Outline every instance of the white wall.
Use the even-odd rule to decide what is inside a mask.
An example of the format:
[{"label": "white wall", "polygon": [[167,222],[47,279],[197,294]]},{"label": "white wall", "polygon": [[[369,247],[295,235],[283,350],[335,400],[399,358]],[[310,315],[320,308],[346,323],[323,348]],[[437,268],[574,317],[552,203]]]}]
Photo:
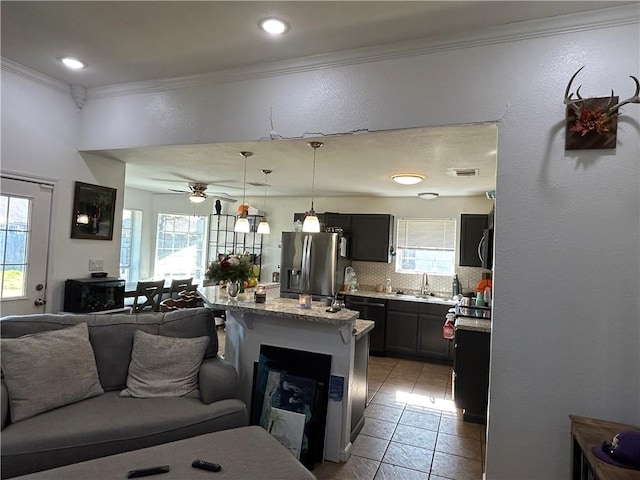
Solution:
[{"label": "white wall", "polygon": [[[507,27],[467,48],[424,48],[423,53],[364,62],[326,64],[323,69],[293,71],[285,75],[236,77],[238,81],[202,84],[167,91],[114,96],[105,91],[88,101],[81,139],[83,148],[249,140],[269,137],[269,113],[273,111],[274,128],[285,137],[296,137],[308,132],[337,133],[364,128],[372,130],[473,122],[499,121],[494,311],[487,463],[488,479],[567,478],[569,466],[569,413],[640,424],[639,292],[639,262],[638,105],[627,105],[619,122],[617,150],[564,152],[564,90],[570,76],[582,65],[587,65],[581,76],[582,95],[605,96],[612,88],[623,97],[634,88],[628,76],[639,73],[637,8],[632,7],[598,15],[594,14],[549,22],[524,25],[520,36]],[[107,119],[117,117],[129,120],[104,127]],[[572,28],[581,21],[592,24],[587,29]]]},{"label": "white wall", "polygon": [[[54,187],[52,218],[52,233],[46,309],[49,313],[63,310],[64,280],[89,276],[89,258],[104,258],[105,271],[117,276],[118,270],[124,179],[124,166],[121,162],[88,155],[84,158],[77,152],[77,136],[81,115],[70,95],[69,87],[49,80],[42,82],[23,76],[22,72],[6,68],[3,63],[1,92],[2,96],[2,171],[20,174],[28,177],[53,181]],[[75,180],[117,189],[113,241],[74,239],[70,238]]]},{"label": "white wall", "polygon": [[[567,479],[570,465],[569,414],[587,415],[627,423],[640,424],[640,329],[639,325],[640,219],[639,151],[640,115],[638,104],[623,107],[616,150],[564,151],[563,96],[567,81],[580,66],[588,65],[581,75],[583,96],[606,96],[611,88],[625,98],[634,88],[628,76],[640,73],[638,8],[634,6],[600,13],[517,26],[523,34],[514,34],[511,27],[499,28],[466,49],[454,43],[364,62],[326,64],[319,70],[292,69],[286,74],[207,83],[171,90],[112,96],[108,91],[93,91],[84,110],[79,145],[84,149],[259,139],[269,137],[271,107],[276,130],[285,137],[301,136],[306,132],[338,133],[363,128],[373,130],[483,121],[499,121],[494,310],[487,457],[487,479]],[[14,151],[30,148],[24,135]],[[17,103],[11,112],[20,117],[22,106]],[[56,118],[66,119],[70,113],[56,113]],[[56,157],[66,157],[69,144]],[[575,28],[578,23],[590,24],[586,29]]]}]

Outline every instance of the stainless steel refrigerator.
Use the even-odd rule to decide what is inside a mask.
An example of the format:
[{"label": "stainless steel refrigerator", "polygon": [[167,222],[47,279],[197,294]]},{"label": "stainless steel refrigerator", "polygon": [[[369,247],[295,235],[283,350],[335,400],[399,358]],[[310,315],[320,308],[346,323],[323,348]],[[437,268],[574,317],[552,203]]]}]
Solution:
[{"label": "stainless steel refrigerator", "polygon": [[314,300],[321,300],[333,296],[343,288],[345,268],[350,265],[348,239],[337,233],[282,232],[282,247],[280,281],[281,285],[280,292],[281,297],[295,298],[301,293],[307,293],[312,295]]}]

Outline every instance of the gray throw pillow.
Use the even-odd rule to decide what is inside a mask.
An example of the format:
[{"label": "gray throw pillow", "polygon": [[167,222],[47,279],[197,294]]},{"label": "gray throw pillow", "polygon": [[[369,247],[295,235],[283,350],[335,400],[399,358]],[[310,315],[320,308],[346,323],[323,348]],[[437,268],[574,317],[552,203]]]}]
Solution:
[{"label": "gray throw pillow", "polygon": [[0,340],[2,370],[4,374],[10,401],[11,422],[20,421],[46,411],[98,395],[105,393],[99,381],[93,349],[89,341],[88,328],[86,322],[71,327],[59,330],[36,333],[17,338],[4,338]]},{"label": "gray throw pillow", "polygon": [[127,388],[120,392],[120,396],[127,397],[145,398],[175,396],[182,396],[199,397],[198,382],[199,369],[209,342],[209,337],[182,338],[154,335],[141,331],[136,331],[134,338],[131,360],[126,384]]}]

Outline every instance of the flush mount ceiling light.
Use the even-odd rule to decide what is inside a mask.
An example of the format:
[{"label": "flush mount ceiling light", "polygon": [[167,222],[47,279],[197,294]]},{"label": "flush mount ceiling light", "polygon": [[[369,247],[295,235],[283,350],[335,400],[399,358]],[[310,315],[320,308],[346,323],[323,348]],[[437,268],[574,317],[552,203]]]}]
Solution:
[{"label": "flush mount ceiling light", "polygon": [[430,192],[421,192],[423,193],[418,193],[418,196],[423,199],[429,200],[437,198],[439,195],[438,193]]},{"label": "flush mount ceiling light", "polygon": [[82,69],[86,67],[85,63],[75,58],[71,57],[63,57],[58,60],[61,62],[68,68],[73,70],[77,70]]},{"label": "flush mount ceiling light", "polygon": [[288,24],[280,19],[274,18],[263,19],[259,24],[260,28],[264,31],[270,34],[275,35],[280,35],[288,31]]},{"label": "flush mount ceiling light", "polygon": [[396,183],[407,185],[413,185],[423,181],[425,177],[423,175],[415,174],[396,174],[391,177]]},{"label": "flush mount ceiling light", "polygon": [[267,176],[273,171],[268,169],[263,169],[262,171],[265,176],[265,180],[264,184],[265,188],[264,201],[264,206],[263,219],[259,224],[257,229],[257,233],[262,234],[270,234],[270,227],[266,217],[266,213],[267,191]]},{"label": "flush mount ceiling light", "polygon": [[312,233],[320,232],[320,226],[318,218],[314,209],[314,195],[315,173],[316,153],[317,149],[324,144],[321,142],[313,141],[306,143],[313,149],[314,153],[313,160],[312,181],[311,198],[311,208],[308,215],[305,217],[302,228],[303,232],[314,232]]},{"label": "flush mount ceiling light", "polygon": [[250,233],[250,226],[249,222],[247,218],[247,209],[245,209],[246,182],[247,164],[247,158],[253,155],[253,152],[243,151],[239,154],[244,157],[244,172],[243,191],[242,212],[239,217],[236,221],[234,228],[234,232],[241,233]]}]

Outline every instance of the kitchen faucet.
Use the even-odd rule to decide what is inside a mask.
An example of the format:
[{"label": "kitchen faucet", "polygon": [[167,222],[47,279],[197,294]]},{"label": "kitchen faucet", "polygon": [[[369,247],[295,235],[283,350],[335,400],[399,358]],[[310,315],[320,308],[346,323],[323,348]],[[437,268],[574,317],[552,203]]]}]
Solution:
[{"label": "kitchen faucet", "polygon": [[428,294],[429,292],[429,281],[427,272],[424,272],[422,278],[421,294]]}]

